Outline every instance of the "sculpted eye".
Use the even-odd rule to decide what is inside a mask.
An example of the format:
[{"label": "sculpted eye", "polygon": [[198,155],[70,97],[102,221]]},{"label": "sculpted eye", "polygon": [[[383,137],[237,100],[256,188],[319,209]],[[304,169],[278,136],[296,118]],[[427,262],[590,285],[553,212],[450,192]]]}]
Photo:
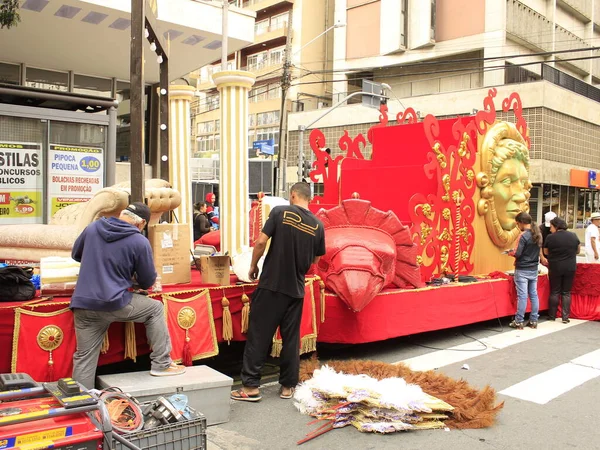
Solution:
[{"label": "sculpted eye", "polygon": [[511,179],[507,177],[507,178],[502,179],[501,183],[506,186],[510,186],[511,182]]}]

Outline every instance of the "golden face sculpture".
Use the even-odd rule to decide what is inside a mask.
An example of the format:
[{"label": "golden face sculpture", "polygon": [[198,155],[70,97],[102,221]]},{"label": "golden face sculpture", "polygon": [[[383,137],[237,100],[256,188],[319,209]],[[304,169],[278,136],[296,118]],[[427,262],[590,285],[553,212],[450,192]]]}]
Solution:
[{"label": "golden face sculpture", "polygon": [[519,230],[515,222],[516,215],[522,211],[529,212],[528,200],[530,195],[531,184],[529,178],[529,153],[526,142],[514,125],[506,122],[498,122],[491,127],[483,138],[480,149],[481,171],[477,176],[477,182],[480,189],[481,197],[478,203],[478,213],[484,217],[488,234],[496,246],[504,248],[511,244],[519,234]]}]

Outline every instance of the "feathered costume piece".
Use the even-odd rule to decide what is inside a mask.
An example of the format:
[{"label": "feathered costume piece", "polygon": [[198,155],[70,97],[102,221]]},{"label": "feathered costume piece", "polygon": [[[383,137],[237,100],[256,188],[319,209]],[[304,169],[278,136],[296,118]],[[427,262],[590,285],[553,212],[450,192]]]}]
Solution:
[{"label": "feathered costume piece", "polygon": [[380,380],[364,375],[350,375],[338,372],[327,366],[314,371],[313,377],[299,385],[294,395],[295,405],[301,413],[306,414],[327,422],[323,427],[308,435],[304,442],[332,429],[352,425],[362,432],[389,433],[407,430],[445,428],[443,421],[447,416],[442,413],[453,411],[452,406],[423,392],[419,386],[407,383],[401,378],[388,378]]}]

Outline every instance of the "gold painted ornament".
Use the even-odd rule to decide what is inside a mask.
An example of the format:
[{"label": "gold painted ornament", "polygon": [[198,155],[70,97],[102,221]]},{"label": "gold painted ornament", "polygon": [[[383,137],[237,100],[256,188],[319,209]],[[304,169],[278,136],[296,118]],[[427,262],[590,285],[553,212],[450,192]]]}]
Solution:
[{"label": "gold painted ornament", "polygon": [[61,328],[55,325],[47,325],[40,330],[37,336],[37,344],[43,351],[47,351],[49,354],[47,373],[47,381],[54,381],[54,361],[52,352],[59,348],[62,343],[64,338],[64,334]]}]

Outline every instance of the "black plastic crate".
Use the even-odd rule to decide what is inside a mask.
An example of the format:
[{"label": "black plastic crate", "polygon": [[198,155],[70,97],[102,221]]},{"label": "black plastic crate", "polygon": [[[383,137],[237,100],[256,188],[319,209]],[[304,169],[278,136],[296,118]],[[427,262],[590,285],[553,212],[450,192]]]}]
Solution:
[{"label": "black plastic crate", "polygon": [[[143,450],[206,450],[207,446],[206,435],[206,430],[207,424],[206,419],[203,415],[201,417],[192,420],[161,426],[147,430],[122,435],[125,439],[139,447]],[[116,441],[113,444],[115,450],[128,450],[124,445]]]}]

